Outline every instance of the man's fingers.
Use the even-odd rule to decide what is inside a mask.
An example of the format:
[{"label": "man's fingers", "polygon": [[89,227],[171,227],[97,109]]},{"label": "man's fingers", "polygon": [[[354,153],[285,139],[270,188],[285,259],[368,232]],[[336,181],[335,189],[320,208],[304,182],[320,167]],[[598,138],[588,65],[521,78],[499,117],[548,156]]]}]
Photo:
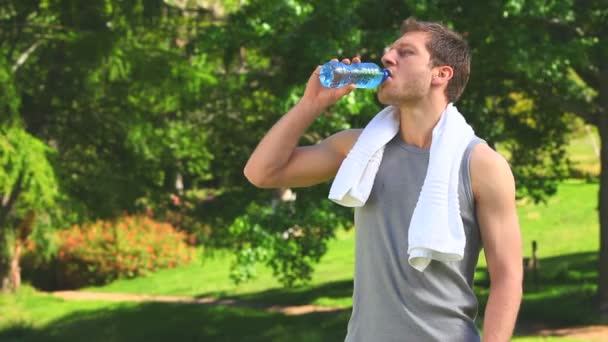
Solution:
[{"label": "man's fingers", "polygon": [[351,84],[347,86],[343,88],[342,87],[342,92],[341,97],[346,95],[353,91],[355,88],[356,90],[356,85],[352,84]]},{"label": "man's fingers", "polygon": [[[341,61],[342,63],[346,64],[357,63],[361,63],[361,60],[359,56],[355,56],[352,60],[346,58]],[[333,62],[338,62],[338,59],[334,58],[329,61]]]}]

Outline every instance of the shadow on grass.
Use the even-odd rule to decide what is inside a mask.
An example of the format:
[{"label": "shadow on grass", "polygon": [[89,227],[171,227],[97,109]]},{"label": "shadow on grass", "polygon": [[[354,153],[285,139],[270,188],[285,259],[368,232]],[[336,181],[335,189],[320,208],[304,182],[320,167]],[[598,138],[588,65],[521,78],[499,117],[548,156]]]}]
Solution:
[{"label": "shadow on grass", "polygon": [[133,305],[121,305],[102,310],[91,311],[85,310],[73,312],[39,329],[35,329],[27,326],[10,328],[0,332],[0,341],[141,341],[321,341],[332,341],[343,340],[350,311],[344,311],[337,313],[318,313],[296,316],[288,316],[245,308],[203,305],[148,303]]},{"label": "shadow on grass", "polygon": [[[343,340],[351,309],[325,313],[313,313],[296,316],[287,316],[245,306],[228,306],[152,303],[141,304],[131,303],[112,303],[100,310],[77,309],[42,327],[35,327],[19,323],[0,331],[1,341],[175,341],[330,341]],[[541,259],[540,264],[539,284],[536,288],[527,277],[524,284],[525,293],[518,321],[517,335],[531,335],[540,329],[559,328],[602,323],[595,305],[595,294],[597,287],[597,253],[580,253]],[[242,300],[253,303],[296,305],[310,304],[321,298],[337,299],[350,297],[352,293],[352,281],[339,281],[315,286],[303,286],[291,289],[276,289],[238,297]],[[488,284],[484,270],[480,268],[475,290],[480,302],[480,314],[484,310],[488,295]]]},{"label": "shadow on grass", "polygon": [[[291,288],[280,288],[262,291],[250,294],[235,296],[223,296],[220,294],[220,298],[231,298],[259,303],[266,303],[280,305],[302,305],[313,304],[316,300],[323,299],[348,299],[352,297],[353,289],[353,280],[345,280],[325,283],[321,285],[314,286],[310,285],[304,285]],[[207,293],[195,297],[200,298],[210,296]]]},{"label": "shadow on grass", "polygon": [[0,331],[0,341],[20,341],[26,336],[36,330],[29,324],[25,323],[16,323],[5,329]]},{"label": "shadow on grass", "polygon": [[[560,328],[593,324],[607,324],[606,320],[600,317],[596,299],[598,276],[598,253],[577,253],[539,259],[539,266],[536,280],[531,270],[526,272],[524,280],[524,296],[518,318],[518,326],[517,330],[519,334],[531,334],[539,330],[549,328]],[[476,283],[476,291],[480,304],[480,314],[484,310],[487,302],[489,282],[486,269],[479,268]]]}]

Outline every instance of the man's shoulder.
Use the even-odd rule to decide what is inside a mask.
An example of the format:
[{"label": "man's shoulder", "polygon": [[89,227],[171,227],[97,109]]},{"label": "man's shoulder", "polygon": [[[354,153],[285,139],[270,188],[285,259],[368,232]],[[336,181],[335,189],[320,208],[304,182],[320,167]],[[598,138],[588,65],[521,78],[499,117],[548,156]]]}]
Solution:
[{"label": "man's shoulder", "polygon": [[473,148],[471,152],[471,167],[480,168],[490,168],[490,170],[496,168],[500,169],[505,167],[509,167],[508,162],[505,157],[493,149],[487,144],[483,143],[477,143]]},{"label": "man's shoulder", "polygon": [[498,184],[507,182],[508,183],[513,182],[513,175],[509,164],[506,158],[486,144],[481,143],[472,148],[470,160],[470,175],[474,194],[477,199],[480,193],[499,189]]}]

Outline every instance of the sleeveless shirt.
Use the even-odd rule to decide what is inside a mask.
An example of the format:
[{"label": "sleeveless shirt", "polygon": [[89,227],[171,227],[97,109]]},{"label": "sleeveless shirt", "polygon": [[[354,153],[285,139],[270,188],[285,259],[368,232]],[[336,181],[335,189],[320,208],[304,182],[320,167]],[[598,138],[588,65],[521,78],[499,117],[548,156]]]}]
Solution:
[{"label": "sleeveless shirt", "polygon": [[397,135],[387,145],[369,197],[365,205],[355,209],[355,265],[353,307],[347,331],[346,342],[368,342],[407,341],[420,342],[433,341],[468,342],[481,340],[474,322],[478,312],[478,303],[473,291],[473,278],[481,246],[481,241],[470,180],[469,161],[474,145],[485,142],[476,137],[470,142],[463,155],[460,170],[458,189],[461,215],[466,236],[464,256],[461,261],[445,263],[433,260],[423,272],[419,272],[408,264],[408,234],[409,224],[425,178],[431,150],[408,145]]}]

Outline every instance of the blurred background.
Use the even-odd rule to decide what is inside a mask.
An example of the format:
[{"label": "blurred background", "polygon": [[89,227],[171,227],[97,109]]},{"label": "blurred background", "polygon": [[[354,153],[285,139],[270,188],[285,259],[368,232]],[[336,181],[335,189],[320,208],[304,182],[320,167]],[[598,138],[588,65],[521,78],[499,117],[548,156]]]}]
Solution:
[{"label": "blurred background", "polygon": [[[401,22],[408,17],[441,22],[466,36],[473,53],[471,80],[457,106],[480,136],[508,159],[516,177],[519,214],[524,241],[524,296],[514,341],[608,341],[608,35],[608,2],[604,0],[335,0],[0,0],[0,341],[166,341],[343,341],[351,307],[354,248],[353,211],[328,202],[329,183],[307,189],[258,190],[247,182],[241,170],[262,135],[301,97],[306,81],[316,66],[330,59],[361,56],[362,60],[379,63],[384,48],[398,38]],[[301,144],[314,144],[339,130],[362,127],[381,109],[373,90],[356,90],[330,109],[303,136]],[[481,330],[489,283],[483,253],[476,275],[475,291],[481,301],[478,324]]]}]

